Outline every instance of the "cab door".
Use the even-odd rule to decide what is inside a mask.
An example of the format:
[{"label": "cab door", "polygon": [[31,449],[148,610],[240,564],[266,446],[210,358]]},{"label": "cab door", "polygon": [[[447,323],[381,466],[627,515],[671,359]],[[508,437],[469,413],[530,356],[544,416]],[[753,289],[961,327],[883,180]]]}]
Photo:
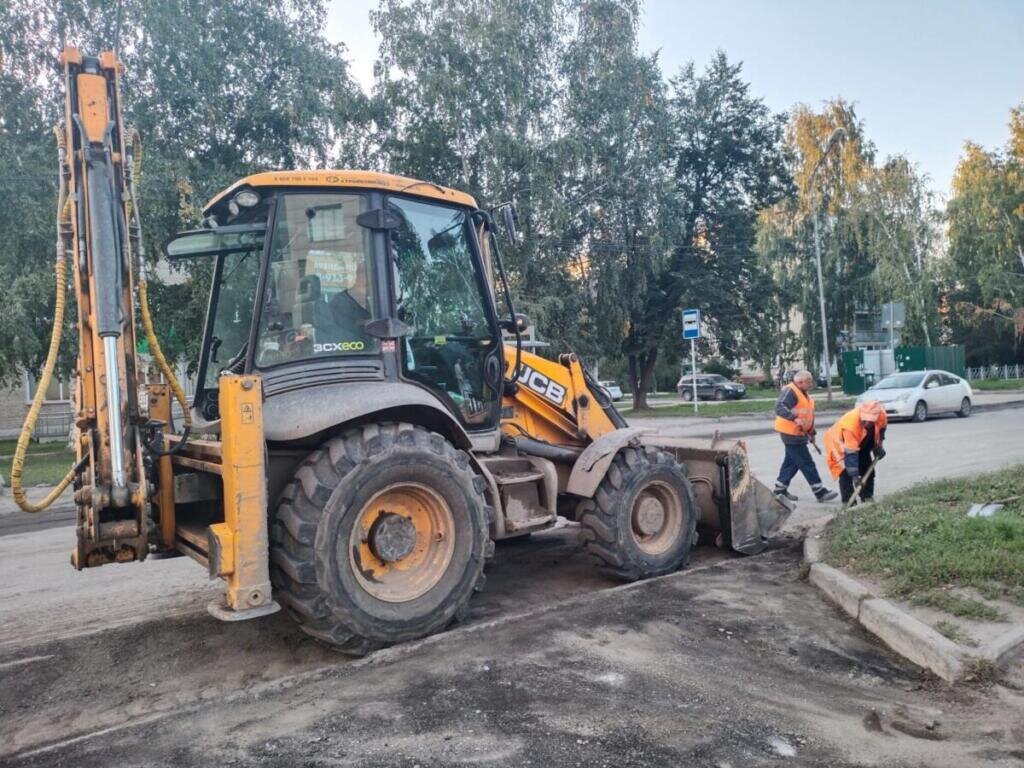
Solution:
[{"label": "cab door", "polygon": [[500,395],[504,370],[501,338],[475,238],[470,231],[468,210],[399,197],[391,197],[386,204],[398,223],[391,231],[391,248],[394,270],[395,313],[398,319],[410,328],[402,340],[401,366],[404,377],[433,391],[471,432],[496,429],[500,418]]}]

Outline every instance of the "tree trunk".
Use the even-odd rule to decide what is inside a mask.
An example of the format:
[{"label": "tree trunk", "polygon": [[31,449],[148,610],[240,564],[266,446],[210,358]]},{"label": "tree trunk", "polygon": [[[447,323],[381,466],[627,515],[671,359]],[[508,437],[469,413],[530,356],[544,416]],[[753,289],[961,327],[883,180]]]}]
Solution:
[{"label": "tree trunk", "polygon": [[628,356],[628,371],[630,387],[632,391],[633,399],[633,411],[635,412],[648,407],[646,399],[646,392],[641,386],[640,365],[638,365],[638,359],[639,355],[631,352]]},{"label": "tree trunk", "polygon": [[634,355],[630,355],[630,371],[635,381],[633,394],[634,400],[634,411],[649,408],[647,400],[647,393],[650,388],[654,376],[655,364],[657,360],[658,351],[656,348]]}]

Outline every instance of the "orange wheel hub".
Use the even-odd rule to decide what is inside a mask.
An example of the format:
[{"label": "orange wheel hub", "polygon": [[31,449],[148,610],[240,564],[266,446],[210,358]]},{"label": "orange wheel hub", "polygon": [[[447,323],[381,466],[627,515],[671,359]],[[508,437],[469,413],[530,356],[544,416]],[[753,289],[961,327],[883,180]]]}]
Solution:
[{"label": "orange wheel hub", "polygon": [[417,483],[399,483],[387,487],[376,494],[364,505],[352,530],[349,550],[352,554],[352,568],[357,581],[364,590],[375,598],[388,602],[406,602],[422,596],[437,584],[448,569],[454,550],[454,519],[447,503],[436,491]]}]

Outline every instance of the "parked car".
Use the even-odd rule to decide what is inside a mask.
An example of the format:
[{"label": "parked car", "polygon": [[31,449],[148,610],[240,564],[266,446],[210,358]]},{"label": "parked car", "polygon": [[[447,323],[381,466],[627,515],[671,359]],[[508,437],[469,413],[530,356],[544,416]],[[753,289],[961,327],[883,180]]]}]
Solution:
[{"label": "parked car", "polygon": [[973,403],[973,393],[969,384],[959,377],[946,371],[929,370],[893,374],[880,380],[857,398],[858,403],[868,400],[875,400],[882,403],[889,418],[906,418],[916,422],[923,422],[931,415],[942,413],[955,413],[960,417],[970,416]]},{"label": "parked car", "polygon": [[612,400],[616,402],[623,399],[623,392],[619,384],[615,381],[611,380],[601,381],[598,384],[607,391]]},{"label": "parked car", "polygon": [[[739,399],[744,397],[746,393],[746,387],[742,384],[732,382],[720,374],[697,374],[697,393],[698,399],[712,399],[720,401],[731,399]],[[680,378],[677,384],[677,390],[682,400],[693,401],[693,377],[688,375]]]},{"label": "parked car", "polygon": [[[780,386],[785,386],[791,382],[796,374],[800,369],[793,368],[786,371],[782,376]],[[827,388],[828,380],[819,372],[815,377],[815,385],[819,388]]]}]

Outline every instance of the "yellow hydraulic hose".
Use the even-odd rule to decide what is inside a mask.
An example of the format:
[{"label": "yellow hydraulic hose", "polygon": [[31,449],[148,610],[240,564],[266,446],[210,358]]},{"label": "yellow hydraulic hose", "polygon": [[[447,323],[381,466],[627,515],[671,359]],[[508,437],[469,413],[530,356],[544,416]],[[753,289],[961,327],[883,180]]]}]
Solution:
[{"label": "yellow hydraulic hose", "polygon": [[31,406],[21,430],[12,463],[11,482],[14,500],[24,512],[37,513],[49,507],[63,492],[74,479],[77,467],[72,467],[59,483],[45,498],[36,503],[29,502],[21,483],[26,451],[54,371],[61,340],[66,300],[66,268],[62,230],[62,226],[70,210],[70,201],[67,197],[64,170],[65,139],[60,127],[54,127],[60,157],[59,190],[55,271],[56,291],[53,325],[48,353],[41,376],[38,382]]},{"label": "yellow hydraulic hose", "polygon": [[183,425],[186,431],[191,428],[191,413],[184,390],[167,361],[155,333],[148,300],[148,282],[145,262],[140,219],[135,190],[141,176],[142,160],[142,145],[138,130],[132,129],[131,134],[133,161],[133,168],[129,191],[129,221],[134,220],[138,237],[139,251],[138,257],[139,265],[139,299],[143,326],[151,354],[160,370],[164,375],[183,410]]}]

